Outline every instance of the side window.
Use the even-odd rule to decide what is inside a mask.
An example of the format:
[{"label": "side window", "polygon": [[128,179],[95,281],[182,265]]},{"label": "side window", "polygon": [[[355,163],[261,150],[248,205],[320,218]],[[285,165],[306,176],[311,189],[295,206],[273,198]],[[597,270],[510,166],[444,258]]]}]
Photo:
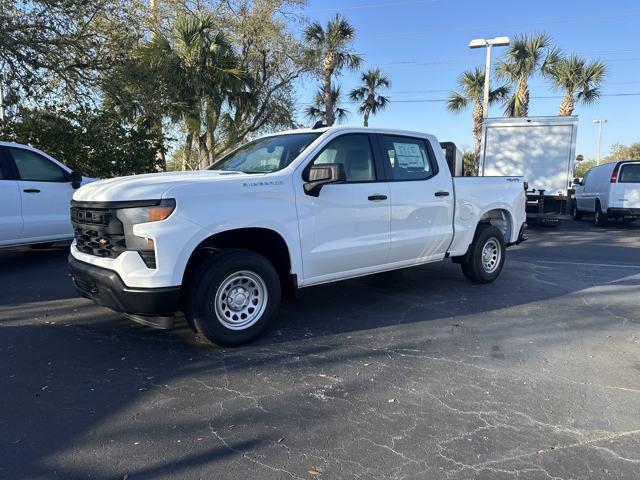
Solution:
[{"label": "side window", "polygon": [[68,181],[67,175],[60,167],[44,157],[28,150],[16,148],[8,148],[11,154],[15,163],[21,180],[32,181],[57,182],[64,182]]},{"label": "side window", "polygon": [[385,161],[389,162],[391,169],[393,180],[422,180],[427,179],[435,175],[437,171],[434,160],[430,154],[426,144],[424,140],[412,138],[386,135],[382,135],[383,151],[386,157]]},{"label": "side window", "polygon": [[372,151],[368,134],[347,134],[336,138],[329,142],[322,151],[315,159],[312,164],[314,165],[331,164],[343,164],[346,175],[347,182],[370,182],[376,180],[376,176]]},{"label": "side window", "polygon": [[582,180],[582,185],[585,186],[586,186],[590,171],[588,171],[585,175]]}]

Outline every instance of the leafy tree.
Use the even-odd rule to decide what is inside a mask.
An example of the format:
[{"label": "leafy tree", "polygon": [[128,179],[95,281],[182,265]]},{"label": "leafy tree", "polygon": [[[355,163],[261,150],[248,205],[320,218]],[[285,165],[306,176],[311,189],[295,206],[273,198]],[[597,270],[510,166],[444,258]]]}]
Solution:
[{"label": "leafy tree", "polygon": [[585,161],[576,162],[574,169],[574,177],[578,177],[583,178],[588,170],[596,166],[596,160],[583,160]]},{"label": "leafy tree", "polygon": [[528,117],[530,95],[529,97],[528,79],[537,74],[548,75],[560,58],[560,51],[551,47],[551,39],[546,33],[517,36],[511,43],[508,49],[504,60],[500,61],[497,66],[498,75],[502,78],[507,80],[516,87],[514,94],[507,98],[505,104],[505,114],[512,117]]},{"label": "leafy tree", "polygon": [[635,142],[628,146],[623,145],[619,143],[614,144],[611,149],[611,153],[602,160],[607,163],[610,162],[616,162],[626,160],[640,160],[640,142]]},{"label": "leafy tree", "polygon": [[[325,111],[326,103],[325,104],[326,97],[322,89],[319,89],[314,98],[314,103],[306,108],[304,113],[308,119],[315,121],[321,121],[328,125],[326,110]],[[333,105],[333,111],[331,112],[335,122],[341,123],[347,119],[349,113],[346,109],[339,107],[341,94],[340,87],[333,87],[331,93],[331,105]]]},{"label": "leafy tree", "polygon": [[[471,103],[473,106],[473,127],[472,132],[474,140],[474,151],[475,159],[472,171],[477,175],[478,167],[478,159],[480,155],[483,114],[483,108],[484,86],[485,74],[483,69],[477,67],[474,69],[463,72],[458,79],[458,83],[459,91],[455,91],[451,93],[446,107],[453,112],[459,112],[465,110]],[[490,91],[489,102],[491,104],[504,99],[509,93],[509,88],[503,85]]]},{"label": "leafy tree", "polygon": [[12,120],[3,124],[3,137],[15,142],[32,145],[50,154],[70,167],[78,170],[85,174],[102,178],[149,172],[156,168],[156,151],[161,148],[162,140],[147,129],[128,124],[113,111],[60,111],[28,109],[22,108]]},{"label": "leafy tree", "polygon": [[125,0],[94,0],[90,1],[74,0],[34,0],[28,1],[0,0],[0,70],[4,75],[9,91],[8,102],[14,111],[23,102],[37,103],[42,106],[64,101],[76,105],[97,102],[92,89],[102,76],[107,76],[113,67],[133,49],[140,36],[140,12],[135,1]]},{"label": "leafy tree", "polygon": [[304,40],[311,48],[308,53],[314,64],[320,65],[319,72],[322,82],[322,93],[324,97],[324,112],[326,112],[326,124],[332,126],[335,121],[333,95],[336,90],[332,86],[332,79],[334,75],[338,75],[343,68],[358,69],[363,59],[351,49],[355,35],[355,29],[346,19],[337,13],[334,18],[328,21],[326,27],[315,21],[304,30]]},{"label": "leafy tree", "polygon": [[565,58],[560,58],[550,69],[548,75],[557,89],[566,93],[559,109],[559,116],[566,116],[572,115],[576,102],[582,103],[587,105],[597,101],[600,95],[600,87],[606,74],[606,65],[600,61],[587,62],[586,60],[575,55]]},{"label": "leafy tree", "polygon": [[358,111],[364,115],[364,126],[368,128],[368,121],[371,114],[376,114],[387,106],[389,102],[389,98],[378,93],[381,88],[390,88],[390,80],[378,68],[361,73],[361,86],[352,90],[349,95],[350,99],[356,102],[361,102]]},{"label": "leafy tree", "polygon": [[[201,4],[192,8],[176,7],[180,15],[175,18],[163,13],[158,24],[173,26],[169,31],[161,27],[133,57],[133,68],[123,67],[121,77],[109,91],[124,111],[127,105],[134,105],[134,119],[137,111],[147,121],[170,123],[173,131],[178,124],[184,132],[186,144],[195,146],[198,152],[200,168],[209,165],[221,154],[259,133],[293,126],[295,111],[293,95],[293,81],[308,70],[301,47],[280,15],[280,11],[298,2],[289,0],[264,0],[260,2],[239,0],[219,3],[213,9]],[[182,168],[189,168],[194,163],[185,155]],[[184,147],[181,152],[192,152],[192,147]],[[128,88],[117,90],[119,84],[125,84]]]}]

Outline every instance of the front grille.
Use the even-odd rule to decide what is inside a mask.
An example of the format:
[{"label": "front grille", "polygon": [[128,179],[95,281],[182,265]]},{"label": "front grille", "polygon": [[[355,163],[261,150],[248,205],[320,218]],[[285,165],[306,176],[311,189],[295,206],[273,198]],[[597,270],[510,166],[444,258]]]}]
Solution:
[{"label": "front grille", "polygon": [[123,226],[119,219],[117,218],[115,209],[76,207],[71,207],[71,218],[73,226],[77,249],[84,253],[105,258],[115,258],[121,254],[126,248]]}]

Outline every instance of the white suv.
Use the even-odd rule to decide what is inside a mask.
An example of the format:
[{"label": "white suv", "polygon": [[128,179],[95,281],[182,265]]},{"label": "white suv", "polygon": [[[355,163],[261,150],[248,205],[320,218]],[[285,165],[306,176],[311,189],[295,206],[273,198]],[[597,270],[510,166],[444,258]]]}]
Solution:
[{"label": "white suv", "polygon": [[24,145],[0,141],[0,247],[5,247],[18,245],[47,246],[58,241],[73,239],[73,229],[69,217],[70,203],[74,190],[93,179],[85,178],[40,150]]}]

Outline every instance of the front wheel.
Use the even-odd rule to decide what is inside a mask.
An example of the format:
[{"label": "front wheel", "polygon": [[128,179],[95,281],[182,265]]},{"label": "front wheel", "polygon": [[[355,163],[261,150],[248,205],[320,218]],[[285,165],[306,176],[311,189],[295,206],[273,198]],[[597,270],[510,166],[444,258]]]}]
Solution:
[{"label": "front wheel", "polygon": [[464,274],[472,283],[489,283],[494,281],[499,275],[503,267],[505,258],[505,246],[503,234],[499,229],[491,225],[480,225],[477,231],[470,249],[461,265]]},{"label": "front wheel", "polygon": [[205,260],[192,277],[187,295],[186,314],[188,320],[195,330],[207,340],[218,345],[235,346],[249,342],[262,333],[276,313],[280,304],[281,290],[279,276],[270,262],[262,256],[252,251],[240,250],[230,250],[221,252]]},{"label": "front wheel", "polygon": [[574,220],[578,221],[582,219],[582,212],[578,209],[577,205],[577,201],[573,200],[572,206],[571,213]]}]

